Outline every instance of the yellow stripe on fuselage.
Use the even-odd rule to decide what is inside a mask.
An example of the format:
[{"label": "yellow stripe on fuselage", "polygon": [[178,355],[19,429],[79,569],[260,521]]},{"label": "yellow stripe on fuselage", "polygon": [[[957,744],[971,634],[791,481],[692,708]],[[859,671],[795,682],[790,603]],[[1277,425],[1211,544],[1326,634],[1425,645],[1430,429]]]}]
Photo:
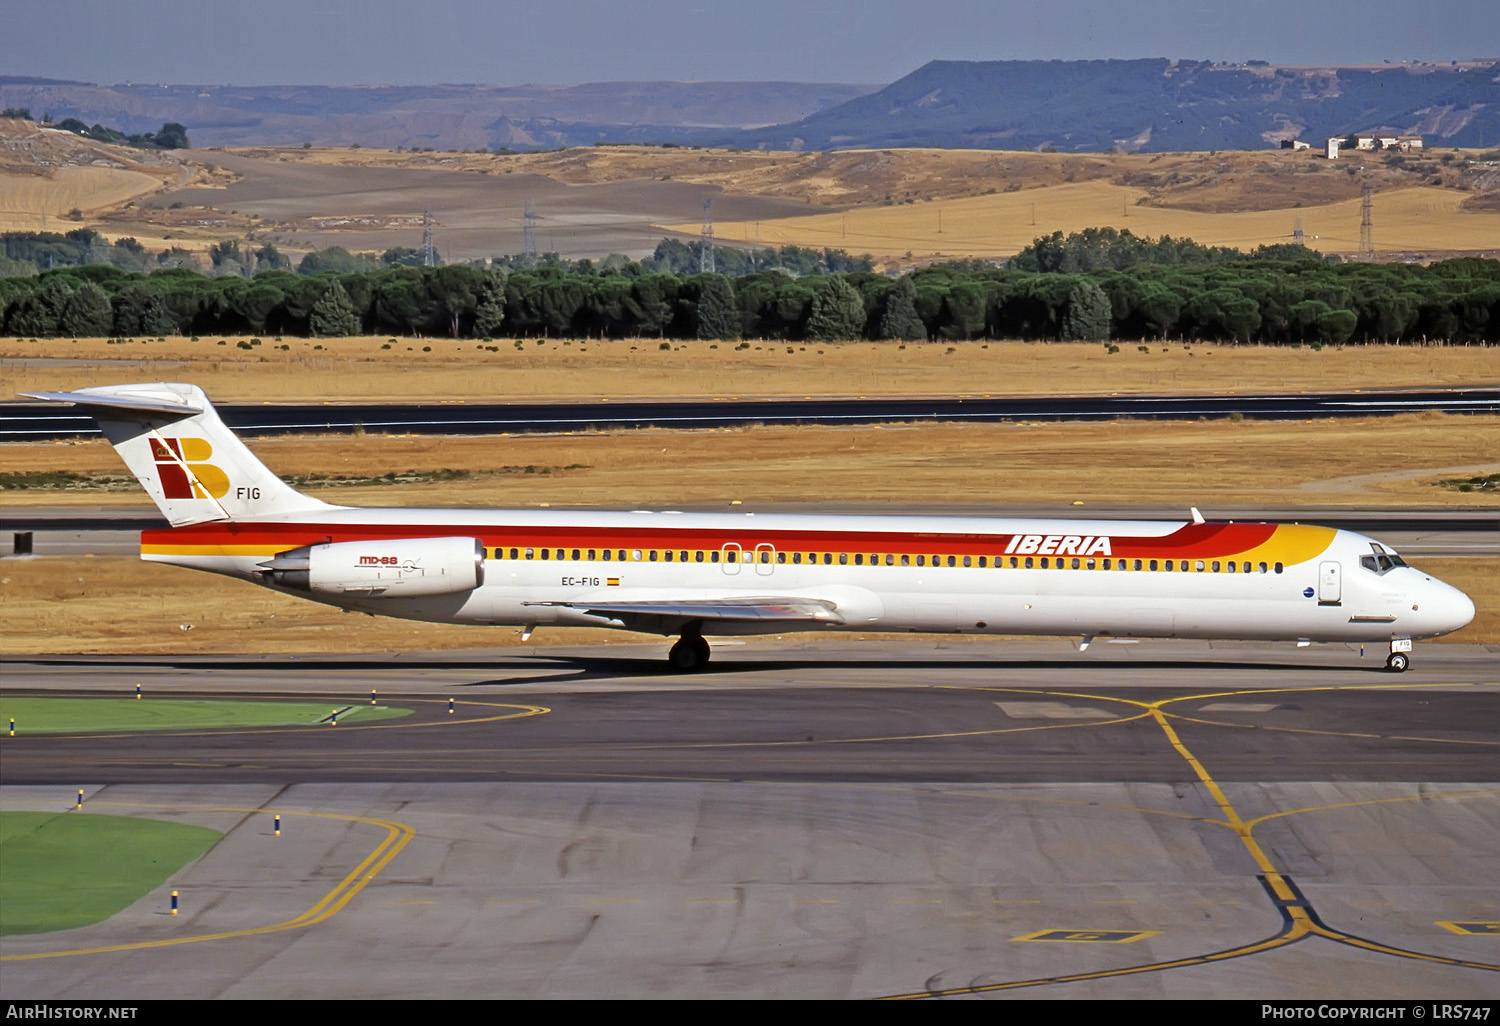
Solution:
[{"label": "yellow stripe on fuselage", "polygon": [[1265,542],[1243,553],[1233,555],[1233,559],[1253,562],[1282,563],[1286,567],[1310,561],[1325,553],[1337,537],[1337,529],[1312,525],[1293,525],[1279,524]]}]

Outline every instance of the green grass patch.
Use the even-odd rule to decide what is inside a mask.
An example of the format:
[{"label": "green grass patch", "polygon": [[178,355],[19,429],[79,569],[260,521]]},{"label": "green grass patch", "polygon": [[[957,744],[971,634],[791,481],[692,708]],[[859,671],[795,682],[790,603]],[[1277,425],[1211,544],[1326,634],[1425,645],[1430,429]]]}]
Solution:
[{"label": "green grass patch", "polygon": [[[283,479],[296,488],[324,488],[437,483],[510,475],[533,474],[550,475],[589,468],[581,463],[566,466],[525,465],[475,471],[449,468],[427,471],[410,470],[389,472],[382,475],[348,475],[326,474],[291,475]],[[0,472],[0,490],[61,491],[95,491],[118,492],[138,489],[139,485],[133,477],[110,474],[86,474],[67,471],[29,471],[25,472]]]},{"label": "green grass patch", "polygon": [[210,828],[155,820],[71,812],[57,813],[12,811],[0,813],[0,935],[27,934],[74,928],[101,921],[122,910],[164,882],[184,864],[202,855],[224,835]]},{"label": "green grass patch", "polygon": [[409,715],[412,710],[375,705],[293,702],[98,697],[72,698],[0,696],[0,727],[8,731],[10,718],[15,718],[17,735],[290,726],[318,724],[336,708],[340,709],[340,722],[363,722]]},{"label": "green grass patch", "polygon": [[96,474],[83,474],[66,471],[28,471],[24,472],[0,472],[0,490],[101,491],[121,491],[140,487],[135,479],[127,476]]},{"label": "green grass patch", "polygon": [[1500,473],[1467,478],[1443,480],[1436,483],[1441,487],[1461,492],[1493,492],[1500,491]]},{"label": "green grass patch", "polygon": [[589,468],[585,465],[575,463],[567,466],[543,466],[539,465],[507,466],[494,469],[475,471],[446,468],[430,471],[411,470],[375,476],[318,474],[290,476],[284,479],[295,488],[320,488],[437,483],[521,474],[540,474],[547,475]]}]

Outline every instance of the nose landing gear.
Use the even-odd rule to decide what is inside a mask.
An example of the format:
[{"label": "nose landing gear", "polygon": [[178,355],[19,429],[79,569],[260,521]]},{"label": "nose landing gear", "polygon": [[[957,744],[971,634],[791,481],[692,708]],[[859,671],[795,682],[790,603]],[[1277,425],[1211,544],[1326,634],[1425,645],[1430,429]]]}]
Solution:
[{"label": "nose landing gear", "polygon": [[1408,638],[1394,638],[1390,644],[1390,653],[1386,662],[1386,668],[1389,672],[1398,673],[1405,672],[1410,666],[1410,653],[1412,646],[1412,641]]}]

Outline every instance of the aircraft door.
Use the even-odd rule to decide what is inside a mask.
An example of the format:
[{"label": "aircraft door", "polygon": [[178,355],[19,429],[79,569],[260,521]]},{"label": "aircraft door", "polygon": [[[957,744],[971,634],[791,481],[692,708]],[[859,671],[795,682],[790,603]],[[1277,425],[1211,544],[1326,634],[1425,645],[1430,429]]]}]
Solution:
[{"label": "aircraft door", "polygon": [[770,576],[774,571],[776,556],[774,546],[767,543],[761,543],[756,546],[754,553],[754,558],[756,573],[762,576]]},{"label": "aircraft door", "polygon": [[739,575],[741,567],[741,560],[744,555],[742,547],[736,543],[725,543],[721,549],[721,565],[723,572],[727,575]]},{"label": "aircraft door", "polygon": [[1320,605],[1329,605],[1336,606],[1341,604],[1341,582],[1340,563],[1336,561],[1325,561],[1320,563],[1319,572],[1318,600]]}]

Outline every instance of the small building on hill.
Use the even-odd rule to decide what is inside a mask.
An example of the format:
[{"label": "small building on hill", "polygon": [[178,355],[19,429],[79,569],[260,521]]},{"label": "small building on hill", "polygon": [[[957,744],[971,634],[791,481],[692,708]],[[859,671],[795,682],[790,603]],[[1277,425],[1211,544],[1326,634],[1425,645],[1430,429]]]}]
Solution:
[{"label": "small building on hill", "polygon": [[1419,135],[1401,135],[1371,132],[1329,137],[1326,141],[1326,154],[1328,159],[1337,159],[1341,149],[1354,149],[1366,151],[1388,150],[1402,152],[1419,151],[1423,149],[1423,138]]}]

